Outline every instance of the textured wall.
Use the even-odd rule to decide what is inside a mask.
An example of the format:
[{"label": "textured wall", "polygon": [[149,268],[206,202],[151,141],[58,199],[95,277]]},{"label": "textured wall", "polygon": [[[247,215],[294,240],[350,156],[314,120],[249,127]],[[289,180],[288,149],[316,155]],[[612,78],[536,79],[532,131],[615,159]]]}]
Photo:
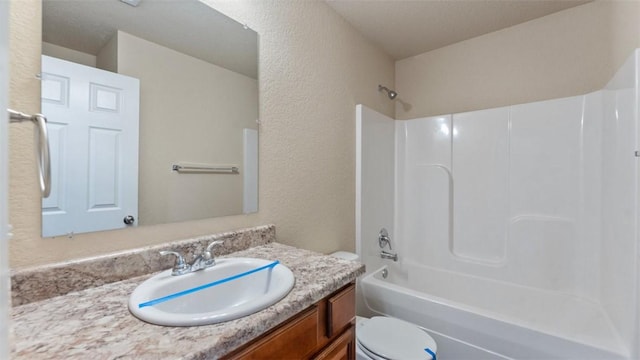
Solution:
[{"label": "textured wall", "polygon": [[640,47],[640,1],[596,1],[505,29],[396,62],[396,90],[400,93],[399,98],[411,106],[396,105],[396,119],[405,119],[483,109],[582,94],[602,88],[636,47]]},{"label": "textured wall", "polygon": [[[9,124],[5,121],[1,121],[0,124],[0,323],[6,324],[0,327],[0,358],[8,358],[10,353],[9,344],[13,342],[9,340],[9,330],[11,326],[10,308],[11,304],[9,295],[10,289],[7,238],[8,203],[7,199],[8,191],[8,178],[7,174],[8,164],[8,139],[7,132]],[[3,0],[0,4],[0,110],[8,106],[8,80],[9,76],[8,65],[8,59],[9,3]]]},{"label": "textured wall", "polygon": [[[23,244],[36,245],[31,242],[39,237],[39,230],[41,226],[39,192],[35,154],[34,127],[31,123],[21,123],[9,125],[9,222],[13,227],[14,238],[9,242],[10,264],[14,265],[15,258],[13,252]],[[41,16],[41,1],[32,0],[10,2],[10,54],[9,107],[26,113],[37,113],[40,109],[40,83],[36,76],[39,72],[40,67],[41,31],[41,22],[32,20]],[[26,249],[22,256],[28,258],[31,249]]]},{"label": "textured wall", "polygon": [[[11,126],[10,221],[14,226],[14,238],[10,244],[11,266],[19,267],[93,255],[223,230],[268,223],[276,223],[279,242],[323,252],[354,249],[355,219],[355,104],[362,103],[389,116],[393,115],[393,104],[377,91],[377,84],[394,84],[393,60],[368,42],[322,1],[244,0],[240,1],[206,1],[260,33],[260,59],[259,70],[260,92],[260,175],[259,214],[235,216],[109,232],[77,235],[72,239],[64,238],[44,239],[40,237],[40,203],[33,145],[33,127],[27,124]],[[34,76],[40,68],[40,21],[33,21],[34,14],[41,14],[40,2],[36,0],[12,1],[12,59],[11,104],[23,111],[37,112],[39,108],[39,83]]]}]

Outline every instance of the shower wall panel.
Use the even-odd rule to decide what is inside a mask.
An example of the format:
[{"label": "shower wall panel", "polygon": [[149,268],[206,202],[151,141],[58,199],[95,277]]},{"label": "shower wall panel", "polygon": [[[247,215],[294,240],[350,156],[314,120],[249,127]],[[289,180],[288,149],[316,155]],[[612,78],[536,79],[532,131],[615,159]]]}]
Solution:
[{"label": "shower wall panel", "polygon": [[453,114],[452,153],[452,172],[454,181],[453,202],[453,234],[450,247],[453,254],[462,259],[497,265],[505,263],[507,250],[507,228],[505,220],[508,213],[509,190],[508,188],[509,107],[494,109],[457,114]]},{"label": "shower wall panel", "polygon": [[638,92],[638,49],[635,55],[628,60],[605,89],[603,94],[604,114],[603,140],[602,217],[601,271],[602,281],[601,296],[603,304],[610,316],[612,321],[619,330],[627,344],[637,338],[637,333],[633,333],[637,321],[629,314],[634,314],[638,303],[636,287],[638,270],[637,265],[637,226],[638,216],[637,212],[638,196],[637,191],[638,181],[637,166],[638,158],[634,153],[639,150],[637,143],[638,130],[637,126],[639,97]]},{"label": "shower wall panel", "polygon": [[[395,236],[400,252],[409,260],[432,265],[439,265],[443,260],[440,256],[448,253],[451,236],[452,189],[451,162],[451,147],[452,125],[451,116],[439,116],[419,119],[411,122],[397,121],[397,152],[402,161],[397,161],[398,172],[397,177],[397,205],[398,217],[406,220],[401,227],[396,226]],[[410,243],[407,239],[413,239]]]},{"label": "shower wall panel", "polygon": [[383,226],[393,235],[395,171],[394,159],[395,155],[394,145],[395,127],[394,120],[361,105],[357,105],[356,110],[356,228],[356,251],[367,264],[375,264],[379,262],[378,232]]},{"label": "shower wall panel", "polygon": [[396,232],[406,263],[419,263],[452,271],[467,273],[540,289],[556,291],[592,298],[596,296],[599,281],[596,252],[600,239],[597,213],[600,206],[599,177],[590,177],[600,172],[601,116],[584,114],[584,110],[600,111],[595,104],[586,105],[587,98],[598,99],[598,95],[588,95],[438,117],[425,118],[398,122],[396,158],[398,171]]},{"label": "shower wall panel", "polygon": [[582,134],[583,96],[511,106],[511,115],[509,191],[510,200],[509,205],[510,261],[518,265],[513,268],[520,284],[552,290],[572,292],[576,275],[586,269],[576,269],[575,256],[578,241],[576,233],[580,225],[581,183],[580,175]]}]

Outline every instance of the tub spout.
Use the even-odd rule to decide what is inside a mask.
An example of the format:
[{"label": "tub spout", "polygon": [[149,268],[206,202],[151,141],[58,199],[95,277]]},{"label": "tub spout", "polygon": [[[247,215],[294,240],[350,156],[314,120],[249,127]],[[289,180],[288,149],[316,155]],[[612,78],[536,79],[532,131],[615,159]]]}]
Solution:
[{"label": "tub spout", "polygon": [[380,254],[381,258],[385,259],[389,259],[394,261],[396,262],[398,261],[398,257],[397,253],[392,253],[382,250]]}]

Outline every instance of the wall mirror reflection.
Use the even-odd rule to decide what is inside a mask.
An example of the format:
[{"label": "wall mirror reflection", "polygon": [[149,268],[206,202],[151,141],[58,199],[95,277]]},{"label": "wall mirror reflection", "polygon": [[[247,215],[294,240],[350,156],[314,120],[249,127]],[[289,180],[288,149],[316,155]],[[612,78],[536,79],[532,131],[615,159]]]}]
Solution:
[{"label": "wall mirror reflection", "polygon": [[42,234],[46,237],[217,217],[257,211],[258,110],[257,55],[257,33],[197,0],[152,1],[148,0],[43,0],[42,112],[48,117],[52,160],[52,193],[42,203]]}]

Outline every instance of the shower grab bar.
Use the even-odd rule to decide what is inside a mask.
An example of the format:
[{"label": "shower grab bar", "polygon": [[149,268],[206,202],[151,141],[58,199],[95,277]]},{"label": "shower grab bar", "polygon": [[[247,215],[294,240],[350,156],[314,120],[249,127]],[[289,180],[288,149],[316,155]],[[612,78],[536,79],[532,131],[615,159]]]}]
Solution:
[{"label": "shower grab bar", "polygon": [[191,172],[216,173],[220,173],[239,174],[239,168],[236,166],[197,165],[175,164],[171,166],[173,171],[182,172]]},{"label": "shower grab bar", "polygon": [[15,110],[7,109],[10,123],[16,123],[26,121],[33,121],[38,127],[37,139],[38,166],[40,187],[43,198],[47,198],[50,194],[51,188],[51,162],[47,126],[47,120],[45,116],[41,114],[29,115]]}]

